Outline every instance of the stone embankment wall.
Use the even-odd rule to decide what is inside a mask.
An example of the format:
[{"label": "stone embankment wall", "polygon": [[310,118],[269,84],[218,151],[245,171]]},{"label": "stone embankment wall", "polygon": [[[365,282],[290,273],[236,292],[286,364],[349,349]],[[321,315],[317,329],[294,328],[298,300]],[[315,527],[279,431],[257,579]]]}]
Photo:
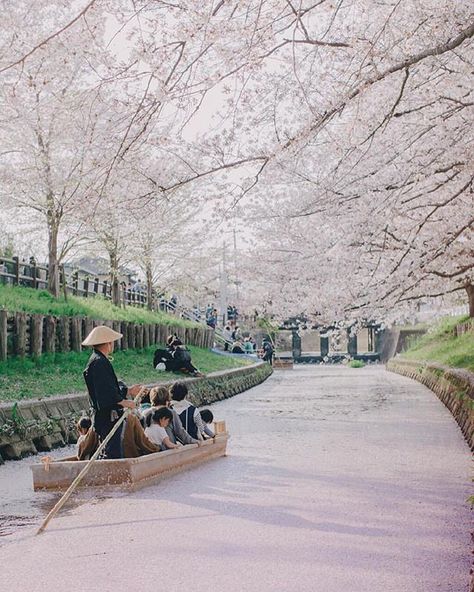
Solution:
[{"label": "stone embankment wall", "polygon": [[[89,401],[86,394],[73,394],[34,400],[27,400],[14,403],[0,403],[0,464],[4,460],[15,460],[27,455],[50,450],[54,448],[75,442],[77,437],[75,427],[78,418],[89,410]],[[260,362],[243,368],[212,373],[202,378],[186,378],[182,380],[188,384],[191,401],[197,406],[205,405],[234,396],[264,381],[272,372],[271,365]],[[159,385],[170,386],[176,379]]]},{"label": "stone embankment wall", "polygon": [[387,369],[416,380],[425,385],[432,390],[451,412],[459,425],[471,449],[474,450],[474,374],[466,370],[449,368],[440,364],[394,358],[387,363]]},{"label": "stone embankment wall", "polygon": [[[451,412],[459,425],[463,434],[472,450],[474,450],[474,374],[468,371],[460,369],[453,369],[439,364],[394,358],[387,363],[387,369],[416,380],[425,385],[432,390]],[[474,564],[470,571],[469,591],[474,592]],[[472,325],[468,330],[472,330]]]}]

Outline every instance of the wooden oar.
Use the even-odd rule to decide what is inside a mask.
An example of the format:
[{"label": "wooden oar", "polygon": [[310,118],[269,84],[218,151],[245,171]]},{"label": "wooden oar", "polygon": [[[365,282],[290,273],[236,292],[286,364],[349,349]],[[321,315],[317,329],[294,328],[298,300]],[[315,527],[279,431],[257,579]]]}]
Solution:
[{"label": "wooden oar", "polygon": [[[37,535],[43,532],[51,520],[59,511],[64,505],[83,478],[88,472],[92,466],[93,463],[98,457],[104,448],[125,420],[131,411],[131,409],[127,408],[119,419],[115,424],[112,429],[97,449],[86,465],[74,480],[59,501],[54,506],[45,519],[36,533]],[[135,403],[138,404],[147,389],[143,387],[135,399]]]}]

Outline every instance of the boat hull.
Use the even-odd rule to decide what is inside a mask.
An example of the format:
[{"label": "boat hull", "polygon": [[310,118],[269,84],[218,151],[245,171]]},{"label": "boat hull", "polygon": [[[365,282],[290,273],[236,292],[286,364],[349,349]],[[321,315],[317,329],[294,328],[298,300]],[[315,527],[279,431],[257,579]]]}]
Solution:
[{"label": "boat hull", "polygon": [[[184,446],[180,448],[133,458],[106,460],[96,460],[81,482],[79,486],[100,486],[119,485],[133,488],[142,486],[170,475],[175,474],[193,467],[199,464],[225,455],[228,438],[228,434],[224,433],[217,435],[214,439],[204,441],[201,446],[194,444]],[[49,463],[37,463],[31,466],[34,490],[66,490],[88,462],[67,458]]]}]

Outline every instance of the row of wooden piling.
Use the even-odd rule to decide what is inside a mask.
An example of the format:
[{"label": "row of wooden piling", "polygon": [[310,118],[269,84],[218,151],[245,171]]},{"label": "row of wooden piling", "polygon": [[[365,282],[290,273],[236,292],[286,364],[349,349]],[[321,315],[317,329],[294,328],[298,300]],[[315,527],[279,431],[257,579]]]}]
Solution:
[{"label": "row of wooden piling", "polygon": [[123,338],[116,343],[116,349],[142,349],[155,344],[164,344],[169,334],[176,333],[185,344],[203,347],[213,347],[213,330],[205,327],[184,327],[176,325],[150,324],[144,324],[125,321],[110,321],[96,320],[86,317],[72,316],[74,317],[34,314],[19,312],[11,313],[5,310],[0,310],[0,360],[4,361],[13,356],[23,357],[28,356],[39,356],[46,353],[81,351],[81,342],[95,326],[104,324],[123,334]]}]

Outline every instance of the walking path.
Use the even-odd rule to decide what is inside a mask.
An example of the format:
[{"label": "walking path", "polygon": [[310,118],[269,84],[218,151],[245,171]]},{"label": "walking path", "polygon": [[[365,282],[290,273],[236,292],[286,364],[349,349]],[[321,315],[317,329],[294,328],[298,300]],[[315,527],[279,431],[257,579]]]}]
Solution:
[{"label": "walking path", "polygon": [[[130,494],[111,497],[109,493],[92,503],[79,503],[53,521],[45,534],[34,538],[32,525],[0,540],[2,590],[28,592],[58,592],[71,589],[110,591],[237,592],[465,592],[470,568],[470,510],[465,501],[470,493],[471,455],[452,416],[426,387],[377,367],[350,369],[338,366],[302,366],[293,371],[277,372],[265,383],[248,392],[212,406],[216,416],[225,418],[232,433],[228,457]],[[0,468],[0,483],[6,470],[11,476],[12,462]],[[24,460],[17,470],[26,471]]]}]

